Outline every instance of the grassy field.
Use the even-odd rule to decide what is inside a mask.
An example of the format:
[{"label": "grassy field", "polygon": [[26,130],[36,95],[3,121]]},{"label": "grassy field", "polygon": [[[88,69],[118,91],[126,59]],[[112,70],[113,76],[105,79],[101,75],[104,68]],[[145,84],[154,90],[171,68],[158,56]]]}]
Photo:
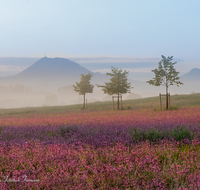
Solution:
[{"label": "grassy field", "polygon": [[82,105],[28,108],[10,109],[0,109],[0,190],[30,189],[41,190],[56,189],[60,190],[67,189],[100,189],[104,190],[111,189],[167,189],[200,189],[200,94],[192,95],[181,95],[171,96],[171,104],[173,109],[169,111],[159,111],[159,97],[155,97],[136,100],[123,101],[123,110],[117,111],[112,111],[112,106],[111,102],[104,102],[90,103],[85,111],[81,110]]},{"label": "grassy field", "polygon": [[[36,107],[22,108],[4,109],[0,109],[0,116],[5,115],[25,114],[50,113],[55,113],[69,111],[80,111],[82,107],[82,104],[78,104],[74,105],[61,106],[43,107]],[[130,100],[123,100],[122,106],[124,110],[129,109],[135,110],[140,109],[152,109],[155,111],[160,111],[159,99],[158,95],[157,97],[153,97],[140,99]],[[196,107],[200,106],[200,94],[198,93],[199,94],[183,95],[175,95],[171,96],[170,100],[172,109],[179,109],[185,107]],[[112,104],[111,100],[106,102],[102,102],[88,103],[87,106],[87,110],[95,111],[96,110],[100,111],[101,110],[112,110]],[[162,97],[162,108],[165,108],[165,97]],[[115,111],[117,108],[117,103],[115,100]]]}]

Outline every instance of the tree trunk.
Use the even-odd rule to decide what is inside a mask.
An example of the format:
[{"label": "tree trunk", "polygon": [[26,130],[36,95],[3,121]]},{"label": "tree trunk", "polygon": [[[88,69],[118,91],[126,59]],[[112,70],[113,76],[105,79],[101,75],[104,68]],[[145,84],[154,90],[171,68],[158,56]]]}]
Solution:
[{"label": "tree trunk", "polygon": [[166,110],[168,110],[168,93],[166,93]]},{"label": "tree trunk", "polygon": [[114,111],[114,97],[112,95],[112,105]]},{"label": "tree trunk", "polygon": [[118,111],[119,109],[119,91],[118,93]]},{"label": "tree trunk", "polygon": [[122,111],[122,94],[121,97],[120,104],[120,108]]},{"label": "tree trunk", "polygon": [[83,109],[85,109],[85,93],[84,96],[84,100]]},{"label": "tree trunk", "polygon": [[168,85],[167,76],[166,79],[166,110],[168,110]]}]

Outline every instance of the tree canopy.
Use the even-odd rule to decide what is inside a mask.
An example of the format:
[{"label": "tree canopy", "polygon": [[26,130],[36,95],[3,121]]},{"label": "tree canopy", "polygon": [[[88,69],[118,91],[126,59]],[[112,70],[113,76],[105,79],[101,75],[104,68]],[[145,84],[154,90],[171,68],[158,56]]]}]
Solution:
[{"label": "tree canopy", "polygon": [[155,77],[151,80],[147,81],[147,83],[154,86],[158,86],[162,85],[166,87],[166,95],[168,92],[168,87],[171,85],[176,84],[179,88],[179,84],[180,85],[184,84],[182,83],[179,81],[178,81],[180,77],[178,77],[179,71],[178,73],[174,67],[174,66],[177,62],[172,63],[173,57],[173,56],[168,57],[166,58],[165,56],[161,55],[162,59],[161,60],[158,64],[158,69],[153,70],[151,71],[155,73]]},{"label": "tree canopy", "polygon": [[102,91],[106,94],[111,95],[120,93],[123,94],[129,92],[130,92],[131,84],[127,82],[127,76],[129,72],[126,71],[126,69],[123,73],[122,70],[117,68],[111,67],[111,69],[112,73],[106,73],[106,75],[110,76],[110,82],[104,84],[106,85],[97,85],[97,87],[102,87]]},{"label": "tree canopy", "polygon": [[118,68],[111,67],[111,73],[106,73],[106,75],[110,76],[110,82],[106,82],[105,85],[97,85],[97,87],[101,87],[103,92],[106,94],[110,95],[117,94],[118,96],[118,110],[119,108],[119,94],[122,93],[120,94],[130,93],[130,89],[132,88],[130,83],[127,82],[128,79],[127,78],[129,72],[126,71],[126,69],[123,73],[122,69],[118,69]]}]

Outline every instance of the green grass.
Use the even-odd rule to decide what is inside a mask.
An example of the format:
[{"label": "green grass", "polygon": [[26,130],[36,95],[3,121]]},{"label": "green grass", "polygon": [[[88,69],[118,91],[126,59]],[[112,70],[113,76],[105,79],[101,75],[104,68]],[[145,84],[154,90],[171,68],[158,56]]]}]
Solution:
[{"label": "green grass", "polygon": [[[85,111],[81,109],[83,108],[82,104],[78,104],[74,105],[63,106],[41,107],[34,107],[24,108],[4,109],[0,109],[0,116],[9,115],[24,114],[28,114],[49,113],[56,113],[70,111]],[[153,97],[140,99],[128,100],[124,100],[122,104],[123,106],[123,110],[132,109],[134,110],[139,109],[151,109],[155,111],[160,111],[159,98],[159,96],[155,97]],[[185,107],[193,107],[200,106],[200,94],[198,93],[199,94],[181,95],[172,95],[170,99],[171,107],[170,105],[170,110],[176,110]],[[101,102],[89,103],[88,102],[86,111],[89,110],[93,111],[108,110],[112,110],[112,101],[108,101],[106,102]],[[163,111],[165,108],[165,97],[162,97],[162,105]],[[115,110],[117,110],[117,105],[115,101]]]}]

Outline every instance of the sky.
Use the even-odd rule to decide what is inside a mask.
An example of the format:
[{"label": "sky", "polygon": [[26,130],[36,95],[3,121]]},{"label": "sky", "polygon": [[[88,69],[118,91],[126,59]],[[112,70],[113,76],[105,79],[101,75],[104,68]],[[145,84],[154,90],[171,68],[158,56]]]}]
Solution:
[{"label": "sky", "polygon": [[[70,59],[95,72],[100,72],[104,73],[109,70],[111,65],[119,67],[130,71],[131,78],[145,79],[145,76],[151,76],[151,69],[153,69],[158,65],[161,55],[170,56],[174,56],[174,60],[177,60],[177,68],[183,74],[194,68],[200,68],[200,59],[199,55],[200,45],[200,13],[199,9],[200,5],[200,0],[194,0],[190,1],[184,0],[117,0],[56,0],[0,0],[0,58],[12,57],[41,58],[46,54],[47,57],[61,57]],[[23,62],[19,63],[13,62],[9,63],[3,62],[0,60],[0,76],[18,73],[35,62]]]}]

